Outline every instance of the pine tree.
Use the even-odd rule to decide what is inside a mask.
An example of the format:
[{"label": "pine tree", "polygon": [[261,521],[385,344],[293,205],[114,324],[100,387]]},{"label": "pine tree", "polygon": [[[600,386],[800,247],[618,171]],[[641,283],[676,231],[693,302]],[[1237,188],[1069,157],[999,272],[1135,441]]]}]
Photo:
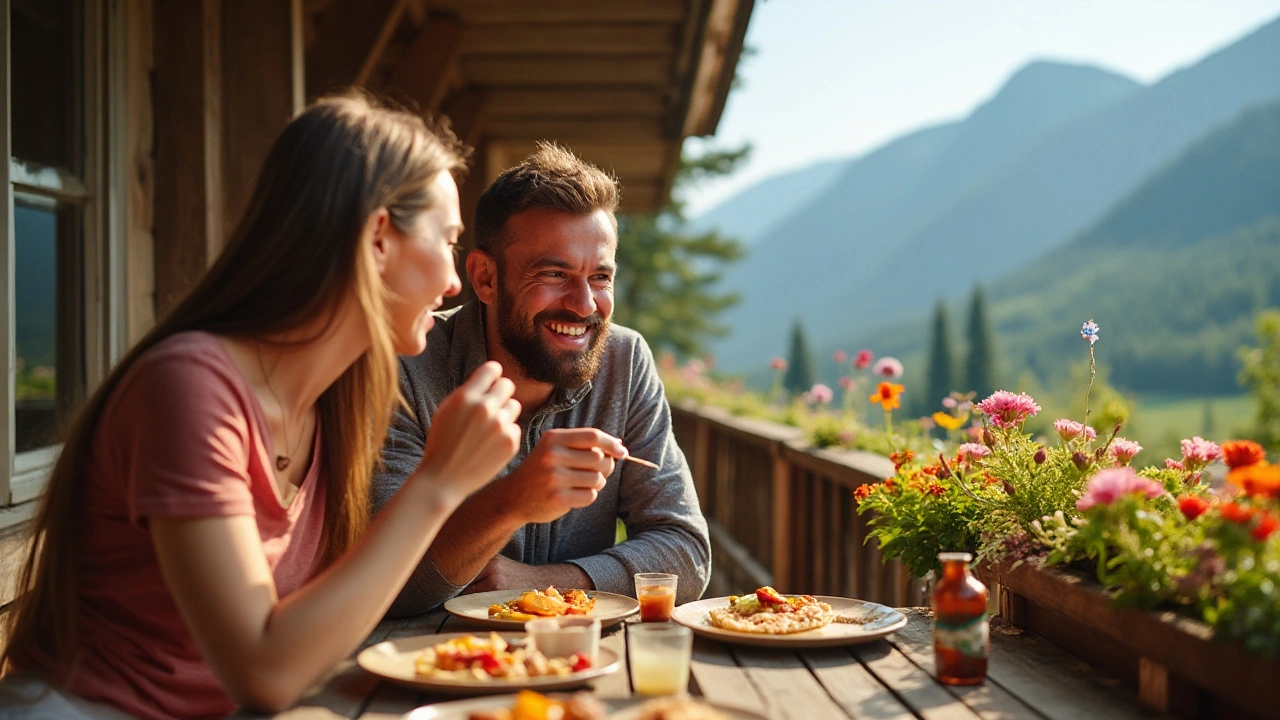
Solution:
[{"label": "pine tree", "polygon": [[787,367],[783,380],[784,389],[794,395],[809,391],[814,382],[815,369],[806,334],[800,321],[796,319],[791,332],[790,347]]},{"label": "pine tree", "polygon": [[968,322],[968,345],[964,379],[968,390],[976,392],[976,399],[982,400],[994,392],[995,359],[990,326],[986,311],[985,296],[982,288],[979,284],[974,290],[971,301]]},{"label": "pine tree", "polygon": [[940,299],[935,307],[930,345],[927,387],[927,396],[920,399],[920,414],[927,414],[937,409],[938,403],[953,390],[952,375],[952,357],[949,336],[949,324],[945,305]]}]

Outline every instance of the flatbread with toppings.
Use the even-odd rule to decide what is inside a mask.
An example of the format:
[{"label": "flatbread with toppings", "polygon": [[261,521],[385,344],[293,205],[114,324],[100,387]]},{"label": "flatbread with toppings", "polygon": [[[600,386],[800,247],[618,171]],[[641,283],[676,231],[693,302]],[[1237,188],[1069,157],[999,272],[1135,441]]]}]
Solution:
[{"label": "flatbread with toppings", "polygon": [[809,595],[782,596],[772,588],[767,586],[758,589],[754,594],[741,596],[729,596],[729,607],[710,610],[708,614],[710,624],[718,628],[732,631],[763,634],[791,634],[823,627],[831,623],[835,615],[830,605],[817,600]]},{"label": "flatbread with toppings", "polygon": [[553,585],[543,590],[531,590],[523,592],[519,597],[511,601],[490,606],[488,613],[491,618],[505,620],[526,621],[541,617],[555,617],[567,615],[587,615],[594,609],[596,600],[582,590],[575,589],[567,591],[562,595]]}]

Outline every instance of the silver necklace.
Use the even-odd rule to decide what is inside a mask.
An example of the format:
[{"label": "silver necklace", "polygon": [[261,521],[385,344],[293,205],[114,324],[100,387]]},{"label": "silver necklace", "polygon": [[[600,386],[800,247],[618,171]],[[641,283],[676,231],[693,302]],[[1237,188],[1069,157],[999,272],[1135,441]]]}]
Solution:
[{"label": "silver necklace", "polygon": [[[261,353],[261,344],[257,344],[256,348],[259,365],[269,391],[280,410],[284,444],[287,449],[289,445],[287,419],[287,412],[275,391],[271,379],[271,375],[265,369]],[[293,445],[288,455],[277,454],[275,458],[276,469],[280,472],[284,472],[290,465],[292,455],[296,453],[301,442],[303,434],[300,434],[298,439]]]}]

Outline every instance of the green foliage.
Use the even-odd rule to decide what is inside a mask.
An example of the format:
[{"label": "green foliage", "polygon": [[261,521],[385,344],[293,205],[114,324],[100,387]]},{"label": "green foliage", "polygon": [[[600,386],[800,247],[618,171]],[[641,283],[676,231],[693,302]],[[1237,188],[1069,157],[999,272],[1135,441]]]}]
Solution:
[{"label": "green foliage", "polygon": [[1280,447],[1280,310],[1269,310],[1259,314],[1256,322],[1258,347],[1242,349],[1243,368],[1240,374],[1240,381],[1251,390],[1256,402],[1255,425],[1253,432],[1256,440],[1269,447]]},{"label": "green foliage", "polygon": [[796,320],[792,326],[789,345],[788,364],[783,379],[783,388],[794,395],[806,392],[812,387],[816,372],[813,358],[805,330],[800,320]]},{"label": "green foliage", "polygon": [[963,390],[976,392],[978,398],[985,398],[995,391],[994,377],[995,373],[994,365],[995,359],[992,338],[991,324],[987,316],[985,296],[982,288],[979,284],[974,290],[970,301],[967,337],[967,347]]},{"label": "green foliage", "polygon": [[883,483],[860,487],[856,493],[859,514],[871,513],[868,541],[875,538],[886,557],[897,557],[914,577],[922,577],[937,567],[937,555],[940,551],[974,549],[979,541],[976,529],[983,508],[960,488],[954,480],[927,475],[919,468],[912,468]]},{"label": "green foliage", "polygon": [[954,389],[952,381],[952,361],[946,305],[941,300],[936,304],[930,341],[928,373],[926,388],[927,395],[919,405],[923,414],[931,409]]},{"label": "green foliage", "polygon": [[659,215],[624,215],[619,217],[618,269],[615,281],[615,322],[639,331],[655,351],[671,350],[686,356],[703,355],[706,351],[705,342],[712,337],[723,336],[728,329],[716,321],[722,312],[739,301],[738,294],[716,292],[724,266],[743,257],[743,249],[737,241],[714,232],[692,233],[685,224],[681,191],[705,179],[729,174],[746,159],[751,149],[745,146],[735,150],[711,150],[697,157],[683,156],[673,187],[671,200]]}]

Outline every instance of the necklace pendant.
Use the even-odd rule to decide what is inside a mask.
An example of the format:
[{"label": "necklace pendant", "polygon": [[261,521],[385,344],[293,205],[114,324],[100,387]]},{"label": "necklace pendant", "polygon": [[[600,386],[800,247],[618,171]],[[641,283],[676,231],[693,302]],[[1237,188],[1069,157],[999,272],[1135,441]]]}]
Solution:
[{"label": "necklace pendant", "polygon": [[290,457],[282,455],[277,455],[275,463],[278,471],[282,472],[286,470],[290,464]]}]

